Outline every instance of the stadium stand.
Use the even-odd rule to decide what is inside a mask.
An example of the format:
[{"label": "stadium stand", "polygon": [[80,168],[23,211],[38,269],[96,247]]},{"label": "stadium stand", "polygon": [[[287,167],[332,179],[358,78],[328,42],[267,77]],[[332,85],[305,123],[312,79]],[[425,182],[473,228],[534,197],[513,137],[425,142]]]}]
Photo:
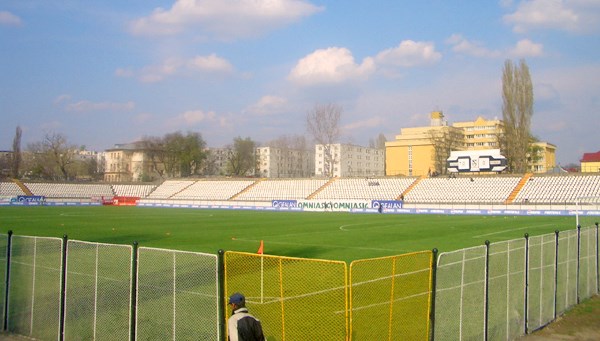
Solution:
[{"label": "stadium stand", "polygon": [[507,198],[515,187],[520,182],[521,177],[512,176],[510,177],[476,177],[440,178],[441,177],[423,179],[405,196],[406,202],[430,203],[503,203]]},{"label": "stadium stand", "polygon": [[195,181],[185,180],[166,180],[160,185],[151,193],[148,196],[148,198],[165,199],[169,198],[187,187],[192,185]]},{"label": "stadium stand", "polygon": [[415,180],[414,176],[407,178],[341,178],[331,182],[328,186],[324,188],[312,198],[314,199],[355,199],[378,200],[396,200]]},{"label": "stadium stand", "polygon": [[535,176],[530,178],[517,195],[515,199],[515,203],[555,203],[570,202],[574,203],[578,201],[591,199],[595,203],[600,202],[600,175],[556,175],[552,176]]},{"label": "stadium stand", "polygon": [[266,202],[274,200],[393,200],[404,199],[407,204],[457,204],[515,204],[519,205],[534,204],[574,204],[578,202],[600,203],[600,174],[536,175],[527,174],[523,176],[512,175],[502,176],[473,176],[418,178],[414,177],[305,179],[232,179],[166,180],[161,185],[143,184],[40,183],[34,182],[24,182],[22,187],[13,182],[0,181],[0,196],[6,197],[30,194],[60,200],[68,199],[87,200],[100,197],[109,198],[114,196],[135,197],[160,200],[215,201],[245,201]]},{"label": "stadium stand", "polygon": [[143,198],[148,196],[156,187],[155,185],[115,185],[117,184],[113,185],[112,184],[112,188],[116,196],[120,196],[133,197],[138,197]]},{"label": "stadium stand", "polygon": [[114,196],[114,192],[109,184],[86,184],[64,183],[33,183],[29,182],[25,184],[31,191],[34,195],[44,196],[48,198],[75,198],[88,199],[94,197],[110,197]]},{"label": "stadium stand", "polygon": [[199,180],[175,194],[170,198],[174,199],[205,200],[227,200],[239,193],[256,181],[253,180]]},{"label": "stadium stand", "polygon": [[282,200],[305,199],[311,194],[325,184],[328,181],[324,179],[279,179],[275,180],[264,180],[257,183],[246,191],[243,192],[234,199],[239,200],[253,200],[258,201],[263,200],[267,201],[274,200]]},{"label": "stadium stand", "polygon": [[16,183],[12,182],[0,182],[0,196],[9,196],[26,195],[26,194]]}]

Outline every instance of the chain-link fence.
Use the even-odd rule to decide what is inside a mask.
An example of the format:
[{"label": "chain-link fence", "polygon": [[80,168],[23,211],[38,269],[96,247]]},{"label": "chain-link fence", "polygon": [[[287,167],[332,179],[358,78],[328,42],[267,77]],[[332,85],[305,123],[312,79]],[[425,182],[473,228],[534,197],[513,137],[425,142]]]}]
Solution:
[{"label": "chain-link fence", "polygon": [[219,308],[217,289],[217,256],[208,254],[160,249],[140,247],[138,252],[137,291],[137,311],[136,340],[219,340],[219,321],[217,312]]},{"label": "chain-link fence", "polygon": [[486,295],[485,286],[486,256],[486,246],[479,246],[440,254],[438,259],[436,278],[435,327],[435,340],[470,340],[483,339],[485,328],[484,324]]},{"label": "chain-link fence", "polygon": [[579,270],[579,274],[578,295],[580,299],[588,298],[597,293],[598,293],[598,247],[598,232],[597,228],[588,227],[580,229],[580,235]]},{"label": "chain-link fence", "polygon": [[519,239],[489,244],[488,267],[488,338],[492,340],[512,340],[524,333],[525,315],[525,296],[523,290],[525,281],[526,251],[526,239]]},{"label": "chain-link fence", "polygon": [[10,251],[10,279],[9,283],[10,291],[8,299],[8,315],[7,328],[9,332],[43,340],[53,340],[58,339],[60,335],[61,299],[63,240],[59,238],[53,238],[18,236],[13,236]]},{"label": "chain-link fence", "polygon": [[131,267],[132,247],[127,245],[114,245],[68,240],[67,248],[66,291],[64,325],[64,340],[127,340],[130,334],[131,316]]},{"label": "chain-link fence", "polygon": [[246,304],[252,314],[261,320],[265,335],[269,341],[302,340],[346,340],[347,330],[347,283],[345,262],[272,256],[233,252],[226,252],[224,257],[225,269],[225,296],[241,291],[246,297]]},{"label": "chain-link fence", "polygon": [[560,232],[558,239],[558,257],[557,286],[556,309],[557,315],[561,315],[569,308],[577,304],[577,293],[578,239],[578,230],[569,230]]},{"label": "chain-link fence", "polygon": [[528,330],[536,330],[552,321],[554,317],[556,280],[555,280],[557,271],[556,266],[556,238],[555,234],[548,234],[529,238],[528,251],[528,273],[527,290],[528,308],[526,321]]},{"label": "chain-link fence", "polygon": [[427,251],[397,256],[353,261],[350,266],[350,316],[351,340],[429,340],[429,318],[431,302],[432,251]]},{"label": "chain-link fence", "polygon": [[6,276],[2,286],[5,331],[42,340],[226,340],[226,298],[234,292],[245,293],[251,313],[261,319],[268,341],[301,340],[511,340],[542,327],[579,302],[599,292],[599,232],[596,226],[512,240],[443,253],[434,261],[434,253],[429,251],[352,262],[348,271],[345,262],[229,252],[220,257],[216,255],[122,245],[93,243],[56,238],[12,236],[0,239],[0,262]]}]

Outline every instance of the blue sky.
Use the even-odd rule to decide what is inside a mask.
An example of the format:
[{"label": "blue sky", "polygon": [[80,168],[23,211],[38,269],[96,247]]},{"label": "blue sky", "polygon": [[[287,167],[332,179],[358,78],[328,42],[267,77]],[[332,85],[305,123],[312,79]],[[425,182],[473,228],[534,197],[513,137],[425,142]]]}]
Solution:
[{"label": "blue sky", "polygon": [[405,127],[428,125],[431,110],[442,110],[450,123],[471,120],[481,115],[488,119],[501,118],[501,74],[505,59],[528,61],[534,86],[535,105],[531,131],[541,140],[557,145],[557,161],[562,164],[577,162],[585,152],[600,151],[600,0],[403,1],[235,0],[18,0],[0,0],[0,150],[11,150],[16,125],[23,129],[23,145],[41,140],[46,133],[62,133],[71,143],[101,152],[117,143],[131,142],[146,136],[159,136],[176,131],[199,131],[210,147],[226,146],[238,135],[263,143],[285,135],[306,135],[305,114],[318,103],[335,103],[342,107],[343,142],[365,145],[382,132],[390,141]]}]

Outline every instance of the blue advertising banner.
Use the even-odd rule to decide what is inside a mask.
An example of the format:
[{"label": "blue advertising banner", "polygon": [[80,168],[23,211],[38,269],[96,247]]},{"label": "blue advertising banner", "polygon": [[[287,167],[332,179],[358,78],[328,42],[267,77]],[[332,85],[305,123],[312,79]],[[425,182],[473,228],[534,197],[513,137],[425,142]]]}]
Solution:
[{"label": "blue advertising banner", "polygon": [[381,208],[384,209],[399,209],[403,208],[403,203],[402,201],[394,200],[373,200],[371,204],[371,207],[377,209]]},{"label": "blue advertising banner", "polygon": [[283,208],[294,208],[298,207],[298,205],[297,200],[273,200],[272,203],[272,207]]},{"label": "blue advertising banner", "polygon": [[14,202],[21,203],[44,203],[45,201],[45,197],[43,196],[27,196],[19,195],[15,198],[11,198],[11,203],[16,203]]}]

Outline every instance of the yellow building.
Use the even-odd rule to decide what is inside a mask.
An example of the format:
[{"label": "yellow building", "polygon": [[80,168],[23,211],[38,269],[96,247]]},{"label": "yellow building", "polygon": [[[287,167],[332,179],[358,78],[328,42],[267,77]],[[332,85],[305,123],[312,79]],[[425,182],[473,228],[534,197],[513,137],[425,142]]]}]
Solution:
[{"label": "yellow building", "polygon": [[[441,111],[435,111],[430,114],[431,122],[429,127],[402,128],[400,135],[395,136],[395,140],[386,142],[386,175],[391,176],[399,175],[412,176],[419,176],[428,175],[435,171],[443,173],[446,167],[443,161],[449,156],[450,151],[467,150],[499,149],[498,138],[503,132],[503,121],[496,119],[488,120],[480,116],[473,121],[458,122],[448,126]],[[556,163],[555,158],[556,146],[545,142],[536,143],[538,154],[535,164],[530,165],[532,172],[543,173],[555,167]],[[446,146],[439,146],[440,141]]]},{"label": "yellow building", "polygon": [[584,153],[583,158],[580,160],[581,164],[581,172],[584,173],[596,172],[600,172],[600,151],[599,151],[595,153]]},{"label": "yellow building", "polygon": [[529,165],[531,172],[536,173],[545,173],[552,169],[556,167],[556,146],[552,144],[545,142],[536,142],[532,144],[533,150],[535,150],[538,154],[536,158],[530,158]]},{"label": "yellow building", "polygon": [[436,167],[435,154],[436,148],[434,144],[435,136],[455,136],[461,133],[456,128],[448,126],[444,120],[444,116],[442,112],[438,111],[431,112],[431,126],[410,128],[402,128],[400,135],[396,136],[394,141],[389,141],[385,143],[386,151],[386,175],[390,175],[421,176],[430,174],[435,171]]},{"label": "yellow building", "polygon": [[498,144],[498,136],[503,132],[503,122],[497,119],[491,120],[487,120],[480,116],[475,121],[457,122],[451,125],[454,127],[459,128],[462,130],[464,137],[464,142],[466,150],[497,149],[501,147]]}]

